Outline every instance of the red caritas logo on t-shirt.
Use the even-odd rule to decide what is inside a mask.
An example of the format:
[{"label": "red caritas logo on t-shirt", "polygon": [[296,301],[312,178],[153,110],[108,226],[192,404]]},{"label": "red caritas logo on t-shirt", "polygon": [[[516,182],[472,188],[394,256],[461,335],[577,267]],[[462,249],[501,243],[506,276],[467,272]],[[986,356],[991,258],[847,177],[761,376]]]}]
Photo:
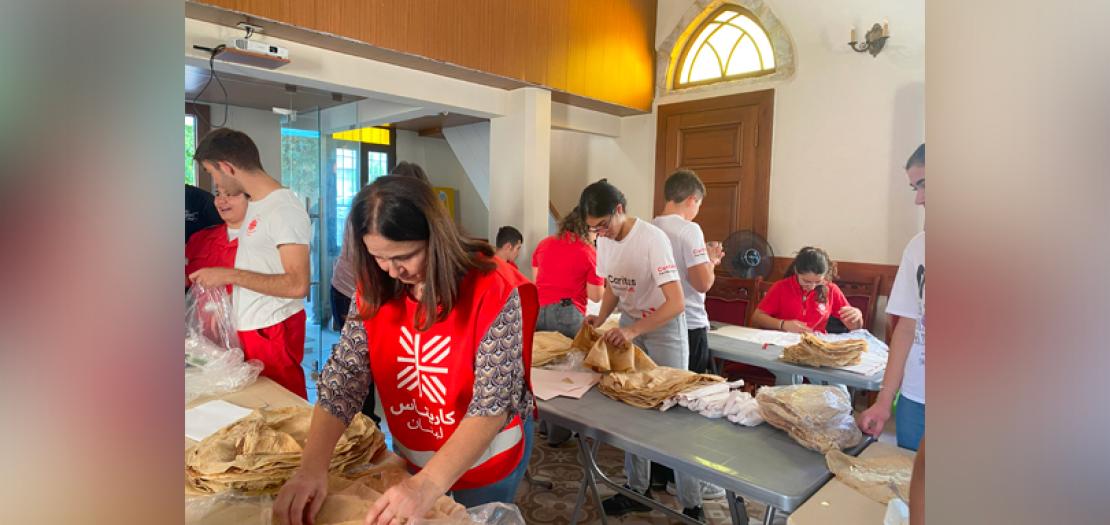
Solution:
[{"label": "red caritas logo on t-shirt", "polygon": [[256,231],[258,224],[258,219],[256,218],[249,223],[247,230],[248,235],[252,234]]},{"label": "red caritas logo on t-shirt", "polygon": [[675,264],[666,265],[660,266],[656,268],[657,274],[661,275],[671,271],[676,271],[677,267]]}]

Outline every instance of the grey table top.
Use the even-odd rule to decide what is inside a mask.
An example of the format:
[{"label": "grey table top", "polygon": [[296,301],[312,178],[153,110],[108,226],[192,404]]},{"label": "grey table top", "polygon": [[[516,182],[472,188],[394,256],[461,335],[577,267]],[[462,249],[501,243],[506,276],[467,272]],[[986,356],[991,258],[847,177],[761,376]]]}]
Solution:
[{"label": "grey table top", "polygon": [[[609,398],[594,388],[579,400],[562,397],[538,402],[542,418],[556,424],[673,468],[688,472],[695,477],[733,491],[738,495],[768,504],[790,513],[822,487],[831,476],[823,455],[802,447],[784,432],[766,424],[748,428],[722,419],[710,419],[681,407],[675,407],[665,412],[652,409],[640,409]],[[848,453],[856,454],[866,446],[866,441]]]},{"label": "grey table top", "polygon": [[708,343],[712,357],[762,367],[777,373],[807,377],[812,381],[824,381],[834,384],[840,384],[872,391],[878,391],[882,384],[883,372],[870,376],[864,376],[858,373],[832,368],[818,368],[784,362],[778,359],[783,347],[769,345],[765,349],[761,344],[729,337],[708,331]]}]

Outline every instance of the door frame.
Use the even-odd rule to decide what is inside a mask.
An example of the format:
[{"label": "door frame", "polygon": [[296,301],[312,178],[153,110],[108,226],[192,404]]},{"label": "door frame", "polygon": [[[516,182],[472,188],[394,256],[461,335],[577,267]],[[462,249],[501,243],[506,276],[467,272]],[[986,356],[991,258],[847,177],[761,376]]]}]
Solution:
[{"label": "door frame", "polygon": [[757,91],[662,105],[657,108],[655,189],[654,206],[656,216],[660,213],[664,203],[663,184],[669,172],[666,162],[666,120],[676,114],[753,105],[759,106],[756,141],[756,178],[754,199],[756,208],[753,218],[752,229],[764,238],[768,237],[771,153],[773,122],[774,89]]}]

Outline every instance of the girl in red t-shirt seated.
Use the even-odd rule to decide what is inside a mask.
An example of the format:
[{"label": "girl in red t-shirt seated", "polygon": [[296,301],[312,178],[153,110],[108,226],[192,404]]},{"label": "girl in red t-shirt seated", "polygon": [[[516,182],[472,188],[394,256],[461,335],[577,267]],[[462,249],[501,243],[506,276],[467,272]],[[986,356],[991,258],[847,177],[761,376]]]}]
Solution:
[{"label": "girl in red t-shirt seated", "polygon": [[831,281],[836,278],[836,266],[825,251],[815,247],[804,247],[797,255],[786,271],[783,279],[775,283],[759,304],[752,317],[752,324],[758,328],[778,330],[796,333],[825,332],[829,317],[836,317],[850,330],[862,329],[863,319],[862,312],[849,304],[839,287]]}]

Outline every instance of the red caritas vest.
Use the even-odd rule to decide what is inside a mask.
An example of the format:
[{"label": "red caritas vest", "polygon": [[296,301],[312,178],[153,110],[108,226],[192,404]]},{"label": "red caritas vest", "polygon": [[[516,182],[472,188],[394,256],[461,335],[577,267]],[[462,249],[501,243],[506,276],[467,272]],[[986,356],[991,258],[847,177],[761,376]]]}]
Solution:
[{"label": "red caritas vest", "polygon": [[[365,321],[372,374],[394,442],[394,451],[403,457],[415,471],[421,469],[452,435],[467,412],[473,396],[475,356],[480,342],[501,311],[513,290],[517,290],[521,299],[525,380],[529,392],[532,342],[538,308],[537,292],[534,285],[503,261],[495,260],[498,266],[492,271],[484,274],[474,270],[464,277],[456,305],[444,320],[436,323],[426,332],[419,332],[413,325],[414,314],[421,305],[407,296],[384,304],[374,316]],[[521,418],[515,415],[483,452],[475,464],[460,477],[450,489],[457,490],[481,487],[501,480],[515,469],[523,457],[525,440]]]}]

